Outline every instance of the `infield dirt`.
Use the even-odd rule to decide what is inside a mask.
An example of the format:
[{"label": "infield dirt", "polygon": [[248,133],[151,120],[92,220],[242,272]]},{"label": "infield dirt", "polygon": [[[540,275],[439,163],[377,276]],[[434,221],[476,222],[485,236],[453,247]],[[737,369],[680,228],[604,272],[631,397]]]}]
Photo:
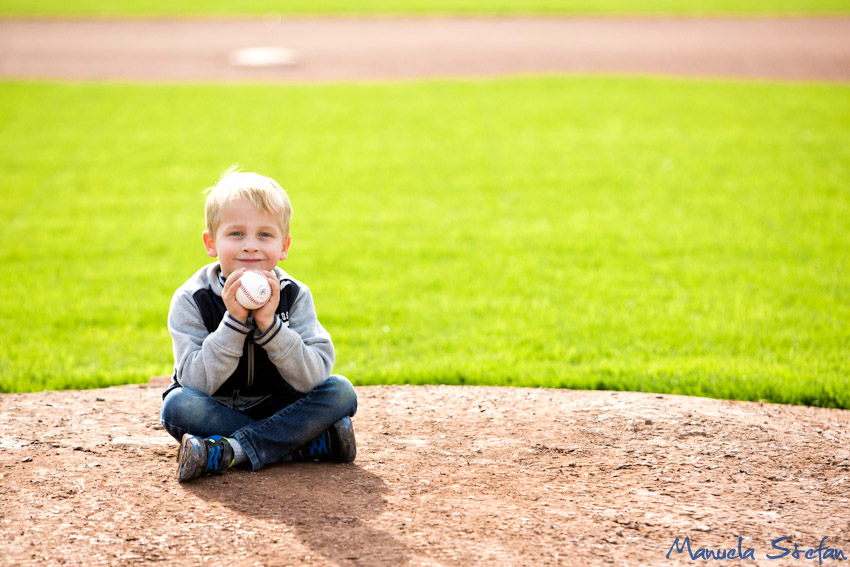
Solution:
[{"label": "infield dirt", "polygon": [[[619,73],[759,79],[850,81],[850,17],[819,18],[533,18],[398,18],[344,18],[273,20],[0,20],[0,76],[37,79],[184,81],[268,81],[299,82],[393,80],[438,77],[486,77],[510,74],[571,73]],[[235,51],[260,46],[291,50],[293,64],[254,67],[230,64]]]},{"label": "infield dirt", "polygon": [[352,464],[279,464],[257,472],[236,471],[183,484],[176,482],[176,444],[158,424],[162,385],[135,385],[96,390],[1,395],[0,536],[3,565],[125,565],[158,562],[167,565],[423,566],[428,565],[658,565],[693,564],[687,553],[667,555],[677,538],[690,537],[691,548],[732,548],[753,549],[756,565],[817,565],[803,558],[766,559],[782,552],[770,544],[782,536],[784,548],[816,549],[822,540],[850,556],[848,489],[850,479],[850,411],[636,393],[478,387],[424,386],[359,387],[360,408],[354,419],[360,453]]}]

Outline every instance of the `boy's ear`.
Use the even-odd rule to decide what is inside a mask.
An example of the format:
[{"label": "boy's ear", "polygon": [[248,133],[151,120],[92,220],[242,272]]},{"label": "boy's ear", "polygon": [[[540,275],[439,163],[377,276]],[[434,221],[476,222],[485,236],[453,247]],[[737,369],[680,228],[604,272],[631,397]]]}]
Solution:
[{"label": "boy's ear", "polygon": [[213,258],[217,257],[217,252],[215,248],[214,240],[208,230],[204,230],[202,235],[205,247],[208,255]]},{"label": "boy's ear", "polygon": [[287,237],[283,243],[282,251],[280,257],[280,261],[285,260],[288,254],[288,251],[291,244],[291,236],[292,235],[288,236]]}]

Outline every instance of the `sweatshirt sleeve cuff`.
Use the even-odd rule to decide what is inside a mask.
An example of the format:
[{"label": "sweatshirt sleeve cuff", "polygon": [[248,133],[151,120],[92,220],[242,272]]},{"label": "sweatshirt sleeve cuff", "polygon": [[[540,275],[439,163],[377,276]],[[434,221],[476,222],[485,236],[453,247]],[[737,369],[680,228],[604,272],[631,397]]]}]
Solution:
[{"label": "sweatshirt sleeve cuff", "polygon": [[209,336],[221,350],[231,356],[241,356],[245,341],[252,328],[239,321],[225,313],[216,331]]},{"label": "sweatshirt sleeve cuff", "polygon": [[222,320],[222,325],[237,332],[247,336],[251,332],[253,328],[250,326],[243,323],[230,315],[230,313],[226,312]]},{"label": "sweatshirt sleeve cuff", "polygon": [[265,332],[258,336],[255,335],[254,341],[256,345],[264,347],[270,343],[280,332],[283,328],[283,322],[280,317],[276,315],[274,321]]}]

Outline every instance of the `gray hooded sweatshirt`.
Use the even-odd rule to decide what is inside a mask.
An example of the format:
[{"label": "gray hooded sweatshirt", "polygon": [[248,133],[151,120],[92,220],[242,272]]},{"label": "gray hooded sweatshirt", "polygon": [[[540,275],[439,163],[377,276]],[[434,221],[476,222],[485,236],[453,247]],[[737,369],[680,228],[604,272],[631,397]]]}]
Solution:
[{"label": "gray hooded sweatshirt", "polygon": [[306,285],[292,278],[278,266],[274,270],[281,284],[280,302],[274,324],[264,333],[260,334],[250,317],[245,324],[226,313],[221,295],[224,283],[219,262],[203,267],[174,293],[168,315],[168,329],[172,337],[175,364],[173,387],[180,385],[220,398],[256,398],[296,391],[306,393],[330,377],[334,362],[334,348],[329,334],[318,321],[311,293]]}]

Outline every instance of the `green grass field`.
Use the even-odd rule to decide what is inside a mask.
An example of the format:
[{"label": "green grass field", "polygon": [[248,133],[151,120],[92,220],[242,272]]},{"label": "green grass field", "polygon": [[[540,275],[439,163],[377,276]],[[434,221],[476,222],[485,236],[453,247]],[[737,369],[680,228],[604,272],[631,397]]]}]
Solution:
[{"label": "green grass field", "polygon": [[345,0],[245,0],[237,5],[230,1],[214,0],[203,2],[196,0],[169,1],[165,0],[75,0],[71,2],[56,0],[43,0],[39,2],[28,0],[0,0],[0,16],[101,16],[106,17],[173,16],[192,16],[211,17],[232,15],[253,16],[273,13],[298,16],[313,15],[476,14],[511,15],[524,14],[645,15],[765,15],[850,14],[850,0],[527,0],[361,0],[355,3]]},{"label": "green grass field", "polygon": [[203,189],[234,161],[276,178],[288,189],[295,208],[292,250],[282,267],[312,287],[321,320],[336,340],[337,370],[361,385],[406,382],[622,389],[849,407],[850,299],[850,87],[626,78],[518,78],[514,79],[309,86],[247,86],[0,83],[0,223],[1,392],[116,385],[169,373],[172,361],[165,320],[171,292],[208,260],[201,242]]}]

